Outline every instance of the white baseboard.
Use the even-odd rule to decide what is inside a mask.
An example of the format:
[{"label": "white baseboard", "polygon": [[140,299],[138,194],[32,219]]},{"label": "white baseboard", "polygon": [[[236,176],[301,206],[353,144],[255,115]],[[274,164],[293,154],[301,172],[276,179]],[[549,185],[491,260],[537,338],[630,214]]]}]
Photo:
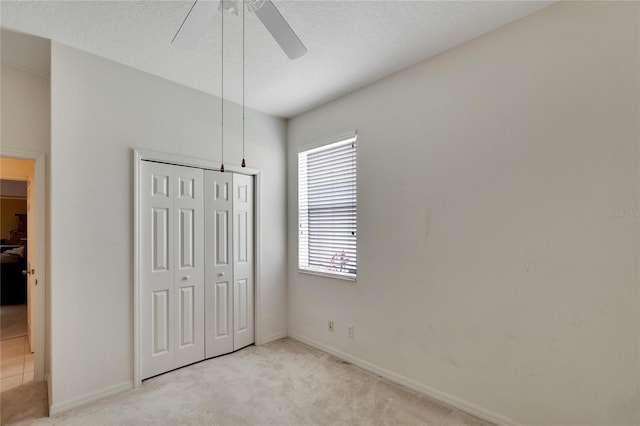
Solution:
[{"label": "white baseboard", "polygon": [[289,334],[289,337],[296,340],[349,362],[359,367],[417,392],[425,395],[447,405],[458,409],[476,417],[493,423],[502,426],[515,426],[519,425],[515,421],[504,416],[454,396],[438,390],[396,373],[376,365],[352,355],[329,346],[325,344],[302,336]]},{"label": "white baseboard", "polygon": [[256,341],[257,346],[265,344],[282,338],[287,337],[287,333],[288,332],[284,331],[283,332],[279,332],[262,338],[261,339]]},{"label": "white baseboard", "polygon": [[49,416],[55,416],[69,410],[89,403],[133,388],[133,381],[125,381],[125,382],[104,388],[63,402],[50,405],[49,410]]}]

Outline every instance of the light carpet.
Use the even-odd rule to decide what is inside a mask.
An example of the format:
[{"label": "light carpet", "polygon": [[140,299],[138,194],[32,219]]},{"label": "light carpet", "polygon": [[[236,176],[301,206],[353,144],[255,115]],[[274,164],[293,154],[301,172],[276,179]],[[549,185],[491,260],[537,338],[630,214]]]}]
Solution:
[{"label": "light carpet", "polygon": [[[21,417],[17,401],[2,397],[3,421],[30,424],[91,425],[150,425],[155,424],[178,425],[338,425],[490,425],[485,422],[395,384],[327,354],[290,339],[283,339],[259,347],[251,346],[235,353],[198,363],[145,381],[142,386],[64,413],[52,418]],[[5,418],[4,409],[14,413],[13,418]]]}]

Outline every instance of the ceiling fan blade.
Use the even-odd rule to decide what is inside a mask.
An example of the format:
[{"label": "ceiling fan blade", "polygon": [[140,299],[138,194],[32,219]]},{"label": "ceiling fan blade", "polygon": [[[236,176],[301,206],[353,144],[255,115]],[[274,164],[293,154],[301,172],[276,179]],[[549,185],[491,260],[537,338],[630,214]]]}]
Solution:
[{"label": "ceiling fan blade", "polygon": [[306,48],[281,14],[270,0],[265,0],[263,5],[254,11],[255,13],[282,49],[290,59],[295,59],[301,57],[307,52]]},{"label": "ceiling fan blade", "polygon": [[212,19],[217,12],[219,1],[205,0],[196,0],[192,6],[172,41],[173,44],[179,47],[188,49],[196,47],[198,43],[202,40],[205,31],[208,25],[211,25]]}]

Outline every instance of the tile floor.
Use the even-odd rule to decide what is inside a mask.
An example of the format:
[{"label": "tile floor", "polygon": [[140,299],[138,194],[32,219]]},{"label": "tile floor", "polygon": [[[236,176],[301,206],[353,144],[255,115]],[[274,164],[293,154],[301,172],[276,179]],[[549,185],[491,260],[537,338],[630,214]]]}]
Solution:
[{"label": "tile floor", "polygon": [[0,381],[0,387],[2,392],[29,383],[33,382],[34,370],[33,354],[30,349],[29,343],[26,335],[18,336],[15,335],[0,341],[0,368],[1,372]]}]

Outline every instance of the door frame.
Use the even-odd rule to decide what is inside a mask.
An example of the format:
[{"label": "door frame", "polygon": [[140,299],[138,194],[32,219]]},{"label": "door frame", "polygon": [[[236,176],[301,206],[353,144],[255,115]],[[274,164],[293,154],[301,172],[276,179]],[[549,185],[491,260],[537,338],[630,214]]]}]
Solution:
[{"label": "door frame", "polygon": [[[217,162],[174,154],[158,152],[140,149],[133,149],[133,179],[134,183],[133,198],[134,210],[133,214],[134,246],[133,279],[134,289],[133,312],[134,322],[133,345],[134,387],[141,386],[142,380],[140,337],[141,316],[141,297],[140,293],[141,287],[141,270],[140,266],[141,254],[140,182],[141,176],[141,161],[150,161],[216,171],[220,169],[221,164]],[[261,169],[248,168],[229,164],[225,166],[225,172],[247,175],[254,177],[254,341],[257,346],[261,340],[262,332],[259,321],[261,309],[260,287],[261,279],[260,257],[261,249],[260,234],[261,212]]]},{"label": "door frame", "polygon": [[46,309],[45,296],[46,298],[47,274],[46,268],[47,262],[45,257],[47,253],[46,246],[47,242],[46,199],[46,154],[42,152],[35,152],[0,148],[0,157],[34,161],[34,177],[32,199],[35,203],[35,221],[37,232],[35,252],[36,256],[35,265],[30,266],[36,271],[34,278],[38,284],[35,285],[35,302],[31,308],[35,315],[35,323],[33,324],[34,342],[34,382],[41,382],[45,380],[45,356]]}]

